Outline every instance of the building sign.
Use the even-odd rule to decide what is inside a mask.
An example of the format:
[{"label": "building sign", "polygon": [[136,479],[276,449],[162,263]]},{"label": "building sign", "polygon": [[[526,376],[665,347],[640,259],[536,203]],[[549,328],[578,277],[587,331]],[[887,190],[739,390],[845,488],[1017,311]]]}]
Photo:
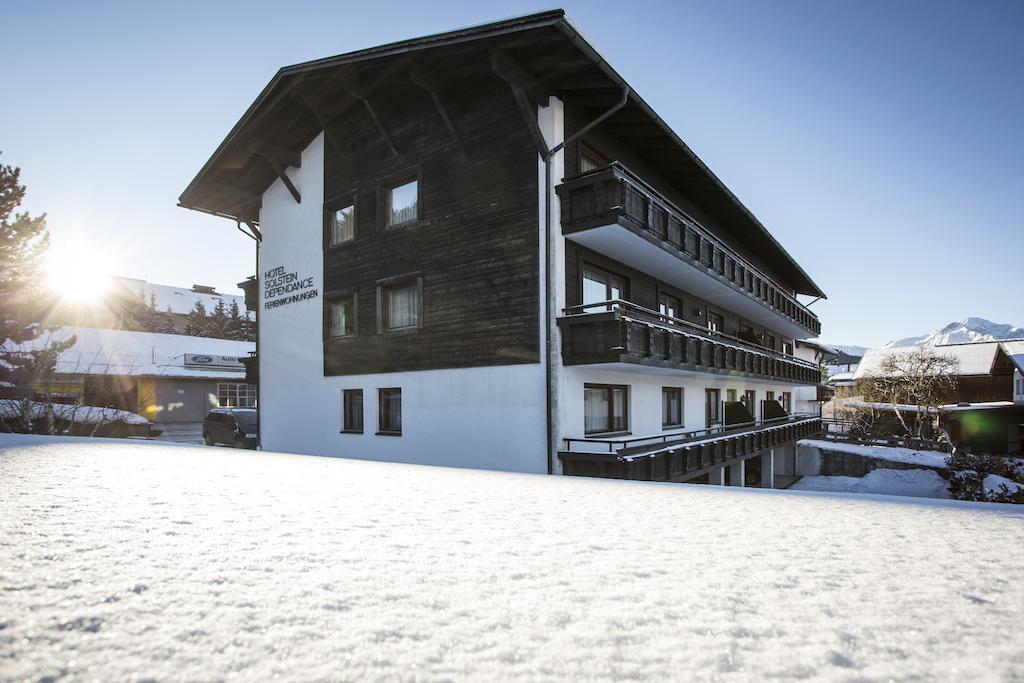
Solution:
[{"label": "building sign", "polygon": [[318,291],[314,286],[314,277],[301,277],[298,271],[288,273],[284,267],[280,266],[264,272],[263,289],[264,308],[268,310],[282,306],[318,297]]},{"label": "building sign", "polygon": [[185,367],[194,368],[240,371],[244,372],[244,367],[240,358],[233,356],[227,356],[203,354],[185,354]]}]

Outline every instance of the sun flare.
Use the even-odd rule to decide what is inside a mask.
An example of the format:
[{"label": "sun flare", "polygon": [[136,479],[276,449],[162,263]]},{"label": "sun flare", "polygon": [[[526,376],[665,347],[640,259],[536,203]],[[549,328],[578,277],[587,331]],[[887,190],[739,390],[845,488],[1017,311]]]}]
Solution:
[{"label": "sun flare", "polygon": [[107,259],[91,250],[81,249],[70,249],[51,252],[47,260],[47,283],[49,288],[63,300],[84,304],[96,304],[102,301],[110,286],[110,279],[106,272]]}]

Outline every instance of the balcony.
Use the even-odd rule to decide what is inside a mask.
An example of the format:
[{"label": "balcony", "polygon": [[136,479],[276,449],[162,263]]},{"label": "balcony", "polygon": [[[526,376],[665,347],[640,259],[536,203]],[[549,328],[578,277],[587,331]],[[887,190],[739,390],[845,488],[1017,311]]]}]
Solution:
[{"label": "balcony", "polygon": [[753,378],[799,384],[818,384],[821,378],[820,369],[815,364],[718,332],[620,300],[614,300],[591,305],[571,307],[557,322],[562,334],[562,352],[564,365],[604,365],[614,367],[626,364],[623,369],[638,365],[667,372],[684,371]]},{"label": "balcony", "polygon": [[729,466],[772,448],[812,436],[821,431],[821,419],[816,415],[794,415],[726,427],[715,427],[678,434],[626,439],[564,439],[564,450],[559,451],[564,473],[571,476],[587,476],[652,481],[687,482],[707,474],[715,467]]},{"label": "balcony", "polygon": [[793,338],[817,337],[821,332],[818,318],[769,277],[733,251],[688,215],[622,166],[616,163],[566,180],[556,188],[561,201],[561,222],[567,239],[604,254],[704,299],[717,303],[753,321]]}]

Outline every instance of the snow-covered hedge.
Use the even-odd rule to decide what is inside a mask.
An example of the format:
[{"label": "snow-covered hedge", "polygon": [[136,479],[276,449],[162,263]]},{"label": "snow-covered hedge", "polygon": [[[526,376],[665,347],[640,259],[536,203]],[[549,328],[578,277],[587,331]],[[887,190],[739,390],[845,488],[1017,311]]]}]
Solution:
[{"label": "snow-covered hedge", "polygon": [[963,500],[1024,504],[1024,459],[986,454],[973,454],[956,451],[945,460],[950,473],[949,484],[952,497]]},{"label": "snow-covered hedge", "polygon": [[0,399],[0,432],[28,432],[96,436],[151,436],[155,426],[145,417],[129,411],[115,408],[72,404],[50,404],[42,402],[32,402],[26,407],[21,400]]}]

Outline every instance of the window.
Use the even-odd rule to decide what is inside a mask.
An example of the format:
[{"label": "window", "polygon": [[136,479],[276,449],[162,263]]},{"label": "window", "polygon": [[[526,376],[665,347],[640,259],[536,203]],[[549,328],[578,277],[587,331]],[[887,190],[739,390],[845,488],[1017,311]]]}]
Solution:
[{"label": "window", "polygon": [[342,431],[349,433],[362,433],[364,424],[363,419],[363,393],[362,389],[347,389],[342,392],[343,405],[342,416]]},{"label": "window", "polygon": [[586,384],[584,389],[585,433],[589,434],[607,432],[619,432],[628,430],[628,406],[627,387],[619,385],[604,385]]},{"label": "window", "polygon": [[415,221],[418,217],[418,181],[414,180],[391,188],[388,192],[386,212],[388,227],[397,226]]},{"label": "window", "polygon": [[743,405],[747,408],[748,412],[756,419],[755,407],[756,403],[756,390],[745,390],[742,400]]},{"label": "window", "polygon": [[720,425],[722,421],[721,416],[721,394],[719,389],[706,389],[706,426],[711,427],[715,425]]},{"label": "window", "polygon": [[662,420],[663,428],[683,427],[683,389],[678,387],[662,387]]},{"label": "window", "polygon": [[624,296],[624,282],[622,278],[602,270],[588,266],[585,266],[582,273],[582,302],[584,306],[612,300],[622,300]]},{"label": "window", "polygon": [[783,408],[787,413],[791,413],[792,409],[792,396],[790,392],[783,392],[781,395],[781,404]]},{"label": "window", "polygon": [[355,239],[355,210],[354,203],[350,205],[334,210],[331,216],[331,224],[329,246],[335,246]]},{"label": "window", "polygon": [[709,311],[707,321],[708,329],[715,332],[720,332],[724,330],[724,317],[720,314],[713,313]]},{"label": "window", "polygon": [[764,340],[763,345],[772,350],[776,350],[776,341],[773,335],[764,334]]},{"label": "window", "polygon": [[253,408],[256,406],[256,389],[255,385],[240,383],[218,383],[217,387],[219,407],[230,407]]},{"label": "window", "polygon": [[597,154],[591,150],[585,147],[581,147],[579,162],[579,173],[582,174],[604,167],[608,164]]},{"label": "window", "polygon": [[682,318],[682,310],[680,302],[678,298],[667,294],[661,294],[659,297],[659,311],[661,315],[668,316],[674,318]]},{"label": "window", "polygon": [[737,398],[737,389],[727,389],[727,402],[732,403],[736,402]]},{"label": "window", "polygon": [[787,355],[793,355],[794,350],[793,348],[793,344],[788,342],[782,342],[782,352]]},{"label": "window", "polygon": [[329,318],[328,333],[329,338],[339,338],[355,335],[354,304],[354,295],[347,295],[329,299]]},{"label": "window", "polygon": [[378,390],[379,408],[379,429],[378,434],[385,435],[402,435],[401,388],[383,388]]},{"label": "window", "polygon": [[378,309],[380,313],[380,321],[381,331],[412,329],[419,327],[421,323],[420,309],[421,305],[421,281],[417,279],[397,283],[381,287],[379,291]]}]

